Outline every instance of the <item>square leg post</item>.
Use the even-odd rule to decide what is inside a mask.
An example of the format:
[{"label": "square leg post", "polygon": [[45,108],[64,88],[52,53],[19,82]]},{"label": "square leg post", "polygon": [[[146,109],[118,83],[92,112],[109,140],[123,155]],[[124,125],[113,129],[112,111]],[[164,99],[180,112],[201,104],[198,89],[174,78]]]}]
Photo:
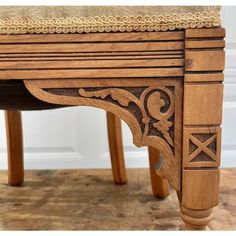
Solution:
[{"label": "square leg post", "polygon": [[218,168],[220,163],[221,147],[221,126],[222,120],[223,80],[224,60],[224,41],[225,31],[221,28],[213,29],[190,29],[186,30],[185,41],[185,67],[183,117],[183,148],[182,171],[182,193],[180,198],[181,204],[181,216],[186,225],[186,229],[194,229],[198,230],[205,229],[211,218],[212,208],[216,206],[218,202],[219,174]]}]

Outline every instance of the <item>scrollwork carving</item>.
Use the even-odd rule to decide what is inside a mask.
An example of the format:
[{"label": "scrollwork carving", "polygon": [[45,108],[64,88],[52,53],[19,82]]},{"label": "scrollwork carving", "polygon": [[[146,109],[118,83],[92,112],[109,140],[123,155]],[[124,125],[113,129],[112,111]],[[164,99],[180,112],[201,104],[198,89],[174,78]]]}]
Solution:
[{"label": "scrollwork carving", "polygon": [[[134,95],[135,91],[135,88],[128,89],[118,88],[100,88],[95,91],[90,91],[90,89],[81,88],[78,90],[79,96],[90,98],[94,98],[106,100],[107,97],[110,96],[112,100],[117,101],[120,105],[124,107],[128,107],[130,103],[134,103],[140,111],[142,116],[141,121],[144,125],[143,136],[147,136],[150,128],[158,130],[158,135],[163,137],[168,144],[174,149],[174,143],[173,141],[174,137],[171,137],[169,130],[174,125],[172,121],[168,121],[174,114],[174,101],[173,94],[169,88],[165,87],[148,87],[144,88],[140,96],[138,97]],[[167,108],[163,111],[161,109],[165,107]],[[150,127],[151,120],[154,120]],[[168,99],[169,101],[165,100]]]},{"label": "scrollwork carving", "polygon": [[25,81],[26,88],[36,97],[46,102],[57,104],[91,106],[104,109],[115,114],[127,123],[133,135],[133,143],[139,147],[144,146],[151,146],[159,150],[164,156],[163,162],[161,166],[158,170],[158,174],[168,179],[170,184],[177,190],[180,191],[181,147],[181,114],[182,104],[181,81],[175,80],[147,79],[143,80],[123,79],[108,80],[104,79],[97,80],[91,79],[69,79],[65,80],[46,80]]}]

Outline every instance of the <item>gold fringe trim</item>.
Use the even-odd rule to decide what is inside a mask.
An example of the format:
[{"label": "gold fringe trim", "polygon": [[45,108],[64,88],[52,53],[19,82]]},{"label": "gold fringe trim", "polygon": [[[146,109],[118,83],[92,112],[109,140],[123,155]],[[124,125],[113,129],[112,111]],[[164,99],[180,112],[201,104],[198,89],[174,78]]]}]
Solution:
[{"label": "gold fringe trim", "polygon": [[191,28],[200,28],[207,27],[207,28],[220,26],[221,22],[220,17],[220,13],[212,11],[210,12],[205,11],[203,12],[174,14],[166,15],[126,16],[108,16],[84,17],[62,18],[0,18],[0,34],[34,34],[73,33],[109,32],[155,31],[162,31]]}]

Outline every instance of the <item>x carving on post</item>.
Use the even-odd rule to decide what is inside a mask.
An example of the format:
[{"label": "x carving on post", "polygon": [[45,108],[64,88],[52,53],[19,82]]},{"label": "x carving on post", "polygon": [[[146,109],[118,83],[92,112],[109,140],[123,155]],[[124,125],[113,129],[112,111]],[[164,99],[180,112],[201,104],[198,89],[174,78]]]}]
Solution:
[{"label": "x carving on post", "polygon": [[184,167],[214,167],[220,164],[220,158],[219,158],[221,151],[221,144],[220,146],[221,138],[221,127],[207,127],[209,128],[201,127],[203,128],[197,127],[188,127],[190,128],[185,128],[184,132],[183,149],[183,153],[185,157],[183,161]]},{"label": "x carving on post", "polygon": [[189,159],[190,161],[200,153],[203,152],[207,154],[213,161],[216,161],[216,155],[213,151],[208,148],[208,144],[209,145],[216,140],[216,134],[214,134],[205,141],[203,143],[191,134],[190,139],[194,145],[195,144],[197,147],[197,149],[190,154]]}]

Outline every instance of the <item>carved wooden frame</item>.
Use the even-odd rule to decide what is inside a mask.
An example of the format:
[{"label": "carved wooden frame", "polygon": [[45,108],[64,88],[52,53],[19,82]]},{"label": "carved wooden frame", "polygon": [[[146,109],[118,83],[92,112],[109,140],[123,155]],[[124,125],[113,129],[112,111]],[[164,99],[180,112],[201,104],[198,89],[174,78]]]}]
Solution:
[{"label": "carved wooden frame", "polygon": [[221,141],[222,106],[223,94],[223,87],[222,83],[224,78],[223,73],[225,60],[224,49],[225,43],[223,39],[225,35],[225,31],[221,28],[215,29],[201,29],[197,30],[191,29],[186,30],[185,37],[185,66],[183,110],[183,151],[181,209],[181,216],[188,229],[204,229],[211,219],[212,215],[212,208],[216,206],[218,202],[219,186],[219,172],[218,168],[220,163]]},{"label": "carved wooden frame", "polygon": [[221,127],[206,128],[202,128],[186,128],[183,135],[185,138],[183,145],[183,156],[185,157],[183,161],[183,167],[216,167],[220,165],[221,142]]},{"label": "carved wooden frame", "polygon": [[[115,79],[111,80],[103,79],[81,79],[79,80],[62,80],[58,81],[52,80],[34,80],[30,81],[26,80],[25,84],[28,90],[36,97],[41,100],[56,104],[78,105],[82,105],[98,107],[114,113],[126,122],[130,128],[133,135],[135,145],[139,146],[149,146],[158,147],[165,157],[158,172],[163,177],[168,179],[171,184],[176,190],[180,191],[181,157],[181,125],[182,89],[180,80],[170,80],[141,79],[137,80],[129,79]],[[164,107],[164,111],[160,110]]]},{"label": "carved wooden frame", "polygon": [[[93,106],[104,109],[115,114],[125,121],[132,131],[134,143],[138,146],[151,146],[161,151],[163,155],[163,161],[159,165],[158,174],[169,181],[172,187],[177,191],[181,206],[181,216],[189,229],[203,229],[211,219],[212,208],[217,204],[218,196],[221,133],[222,111],[224,56],[224,44],[225,31],[221,27],[206,29],[190,29],[168,32],[106,33],[56,35],[0,35],[0,77],[9,80],[19,79],[24,81],[25,86],[32,95],[41,100],[52,104]],[[198,157],[193,161],[194,155]]]}]

